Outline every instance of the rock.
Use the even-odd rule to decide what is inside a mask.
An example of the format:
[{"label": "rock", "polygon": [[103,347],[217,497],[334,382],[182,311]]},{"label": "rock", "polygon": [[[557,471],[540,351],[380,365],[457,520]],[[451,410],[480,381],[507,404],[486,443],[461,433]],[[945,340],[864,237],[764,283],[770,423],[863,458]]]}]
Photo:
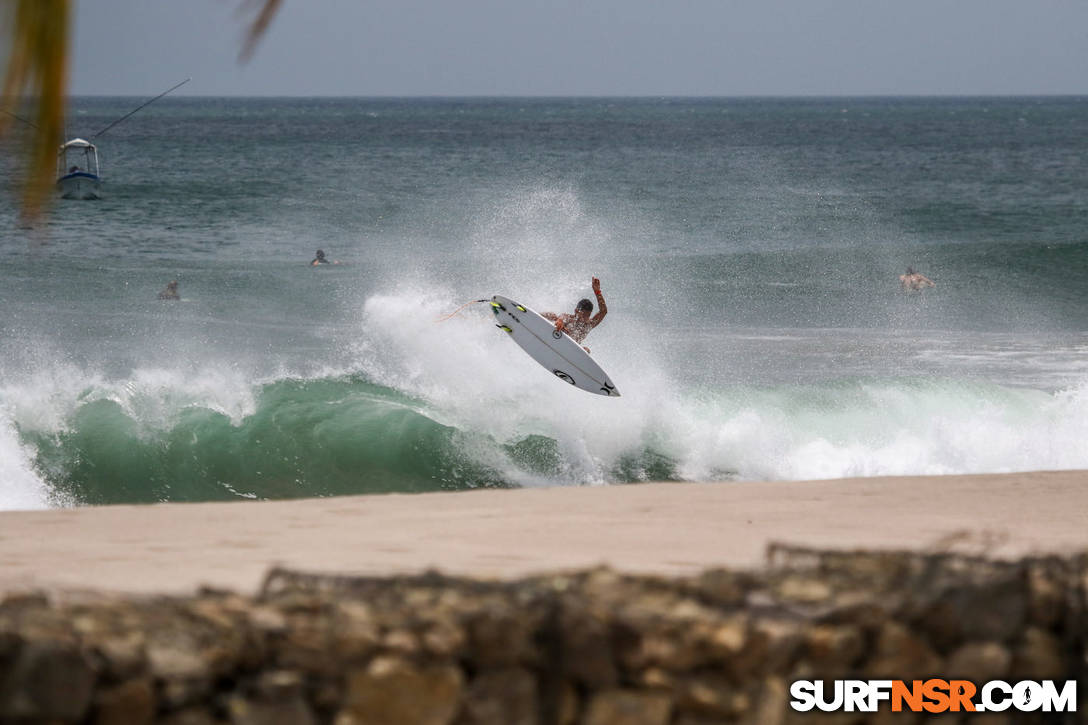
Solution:
[{"label": "rock", "polygon": [[[330,656],[335,638],[332,636],[330,622],[320,606],[307,598],[293,601],[294,610],[287,616],[288,628],[286,633],[275,641],[274,646],[277,666],[286,669],[302,670],[320,673],[327,676],[334,676],[339,669],[336,659]],[[352,643],[351,633],[344,643]]]},{"label": "rock", "polygon": [[162,683],[159,691],[163,705],[171,709],[182,709],[187,706],[199,704],[211,693],[211,684],[209,680],[200,679],[192,680],[173,680]]},{"label": "rock", "polygon": [[23,638],[14,632],[3,631],[2,626],[2,620],[0,620],[0,679],[2,679],[2,675],[5,665],[15,659],[23,643]]},{"label": "rock", "polygon": [[[369,605],[353,601],[346,601],[337,604],[333,622],[332,648],[338,662],[342,665],[350,666],[363,663],[375,653],[381,642],[380,628]],[[400,646],[394,637],[392,644],[396,647]],[[417,646],[413,640],[407,649]]]},{"label": "rock", "polygon": [[1031,624],[1044,629],[1054,627],[1060,622],[1065,605],[1067,594],[1067,587],[1059,577],[1059,572],[1050,567],[1039,565],[1028,568],[1028,618]]},{"label": "rock", "polygon": [[259,677],[253,687],[254,692],[259,698],[272,700],[285,699],[302,693],[304,686],[304,678],[299,672],[283,670],[264,671]]},{"label": "rock", "polygon": [[146,653],[150,671],[157,678],[163,680],[185,680],[206,679],[210,677],[210,671],[208,665],[195,645],[184,637],[167,641],[159,640],[148,645]]},{"label": "rock", "polygon": [[[577,690],[569,683],[563,683],[556,698],[554,710],[554,717],[549,719],[557,725],[574,725],[577,720],[581,703]],[[545,718],[545,725],[549,720]]]},{"label": "rock", "polygon": [[91,647],[91,651],[95,654],[99,661],[101,673],[104,677],[117,681],[125,680],[143,673],[148,664],[145,648],[146,643],[144,633],[137,631],[133,631],[108,638],[98,642]]},{"label": "rock", "polygon": [[288,625],[286,616],[277,608],[267,605],[258,605],[253,607],[248,611],[247,618],[250,626],[256,631],[265,635],[282,635],[287,631]]},{"label": "rock", "polygon": [[313,725],[317,720],[311,709],[297,692],[290,695],[272,698],[252,700],[238,696],[230,697],[227,707],[232,725]]},{"label": "rock", "polygon": [[965,619],[963,629],[965,635],[968,639],[979,640],[1007,641],[1023,627],[1027,613],[1027,595],[1020,580],[1009,580],[990,584],[986,583],[978,585],[974,596],[968,598],[972,606],[964,611]]},{"label": "rock", "polygon": [[779,597],[784,600],[801,604],[815,604],[827,602],[832,595],[832,590],[829,584],[825,581],[813,576],[790,575],[781,580],[776,587],[776,592]]},{"label": "rock", "polygon": [[623,665],[632,670],[638,670],[650,667],[658,667],[671,671],[687,671],[700,662],[700,654],[694,649],[685,645],[674,632],[667,631],[649,630],[642,635],[638,648],[624,658]]},{"label": "rock", "polygon": [[845,626],[817,625],[808,629],[804,636],[804,656],[817,671],[823,671],[830,675],[843,672],[851,668],[864,652],[864,640],[856,629]]},{"label": "rock", "polygon": [[439,620],[431,624],[421,636],[422,646],[430,655],[443,658],[451,658],[455,659],[460,657],[466,645],[467,639],[464,633],[456,624],[443,620]]},{"label": "rock", "polygon": [[488,601],[468,619],[467,628],[469,656],[476,665],[482,668],[494,668],[531,663],[536,654],[534,636],[537,629],[536,618],[523,611],[519,612],[506,603]]},{"label": "rock", "polygon": [[71,644],[46,639],[26,642],[22,647],[13,665],[0,685],[0,720],[80,720],[91,706],[95,674],[86,657]]},{"label": "rock", "polygon": [[117,686],[102,690],[94,697],[94,715],[92,721],[95,725],[142,725],[153,722],[156,710],[156,698],[150,681],[145,679],[126,681]]},{"label": "rock", "polygon": [[879,597],[871,591],[861,590],[851,590],[837,593],[821,610],[819,621],[826,624],[847,625],[867,630],[878,628],[889,616],[889,610],[896,608],[894,598],[885,594]]},{"label": "rock", "polygon": [[537,725],[539,709],[536,678],[529,671],[521,668],[513,668],[505,670],[487,671],[476,676],[468,686],[463,713],[458,720],[458,725]]},{"label": "rock", "polygon": [[[462,580],[439,576],[375,578],[295,576],[289,588],[257,600],[224,594],[134,600],[112,597],[11,598],[0,604],[0,722],[100,725],[163,722],[173,725],[312,725],[317,722],[443,725],[707,725],[729,721],[750,725],[922,721],[911,714],[860,716],[856,713],[792,713],[788,706],[788,683],[795,679],[952,677],[972,680],[1067,679],[1083,664],[1088,558],[990,562],[970,557],[806,551],[789,568],[741,575],[715,571],[693,580],[628,576],[605,570],[500,583]],[[1013,721],[1003,712],[993,723]]]},{"label": "rock", "polygon": [[640,672],[636,681],[639,686],[653,690],[671,691],[676,685],[676,680],[669,672],[663,669],[655,667],[650,667]]},{"label": "rock", "polygon": [[925,641],[904,626],[896,622],[888,621],[882,626],[877,639],[875,650],[865,670],[869,677],[876,679],[924,679],[940,675],[942,660]]},{"label": "rock", "polygon": [[714,717],[732,719],[744,714],[750,707],[750,700],[746,692],[740,689],[720,675],[701,675],[688,677],[677,683],[674,689],[675,695],[675,706],[678,712]]},{"label": "rock", "polygon": [[970,716],[970,718],[967,722],[971,725],[1010,725],[1014,722],[1013,717],[1007,712],[1001,713],[981,713]]},{"label": "rock", "polygon": [[561,670],[577,682],[592,690],[613,688],[618,682],[618,671],[612,656],[611,635],[608,624],[600,617],[583,609],[573,611],[564,609],[559,619],[559,631],[555,635],[561,644]]},{"label": "rock", "polygon": [[795,620],[789,619],[756,617],[752,623],[753,659],[757,659],[758,667],[767,673],[782,674],[789,672],[800,655],[805,639],[802,625]]},{"label": "rock", "polygon": [[199,598],[191,603],[188,608],[189,614],[196,618],[203,619],[215,629],[224,632],[233,632],[236,628],[235,620],[226,609],[225,604],[220,598]]},{"label": "rock", "polygon": [[206,709],[199,707],[189,707],[167,713],[161,716],[155,721],[155,725],[221,725]]},{"label": "rock", "polygon": [[745,614],[737,614],[725,618],[710,625],[706,637],[706,647],[711,658],[716,661],[723,660],[733,660],[745,649],[749,642],[749,617]]},{"label": "rock", "polygon": [[753,589],[755,584],[753,576],[747,573],[741,573],[720,569],[706,571],[697,578],[698,590],[708,599],[720,606],[736,607],[742,605],[749,592]]},{"label": "rock", "polygon": [[780,677],[768,677],[763,680],[759,693],[758,699],[749,712],[741,721],[745,725],[782,725],[785,721],[789,706],[788,683]]},{"label": "rock", "polygon": [[157,634],[155,639],[147,645],[147,656],[150,672],[161,684],[161,694],[165,705],[170,708],[180,708],[186,705],[195,704],[210,691],[212,678],[211,666],[202,656],[196,643],[189,637],[177,632],[164,632]]},{"label": "rock", "polygon": [[[706,625],[702,643],[692,643],[692,646],[704,651],[705,658],[698,666],[724,670],[735,680],[745,680],[749,674],[762,668],[768,655],[768,638],[756,629],[753,617],[746,613],[729,615],[715,620]],[[693,627],[691,631],[698,631],[703,628]]]},{"label": "rock", "polygon": [[[907,711],[899,712],[892,712],[886,704],[876,712],[869,714],[865,722],[869,725],[919,725],[923,723],[930,723],[934,725],[956,725],[962,722],[953,714],[931,715],[927,717]],[[825,722],[837,723],[842,722],[845,713],[820,713],[816,711],[811,711],[807,713],[796,713],[791,711],[787,719],[790,725],[801,725],[810,721],[821,725]],[[983,714],[976,714],[966,721],[970,725],[974,725]]]},{"label": "rock", "polygon": [[950,678],[971,680],[976,683],[982,683],[992,680],[1004,680],[1009,673],[1012,656],[1007,648],[997,642],[972,642],[962,646],[950,655],[943,671]]},{"label": "rock", "polygon": [[49,607],[50,603],[48,595],[41,591],[14,591],[16,592],[6,593],[0,601],[0,611],[9,612],[25,609],[43,609]]},{"label": "rock", "polygon": [[[421,644],[419,638],[412,632],[402,629],[396,629],[385,634],[381,639],[381,646],[384,651],[389,654],[397,654],[409,656],[416,654],[421,648]],[[341,634],[337,632],[337,638]]]},{"label": "rock", "polygon": [[596,694],[589,702],[583,721],[583,725],[668,725],[672,712],[672,701],[668,695],[661,693],[647,693],[624,690],[608,690]]},{"label": "rock", "polygon": [[452,722],[457,712],[464,686],[464,679],[460,669],[449,665],[431,665],[416,667],[404,660],[392,657],[378,657],[367,668],[354,670],[348,673],[343,707],[336,720],[337,724],[358,723],[403,723],[407,725],[445,725]]},{"label": "rock", "polygon": [[1061,642],[1052,634],[1036,627],[1028,627],[1013,651],[1011,674],[1013,680],[1029,679],[1033,680],[1052,679],[1069,679],[1075,670],[1073,662],[1065,663]]},{"label": "rock", "polygon": [[947,652],[968,641],[987,641],[1008,642],[1024,625],[1027,612],[1027,594],[1021,580],[1006,574],[997,580],[974,582],[962,580],[942,591],[917,620],[919,626],[929,634],[929,638],[937,648]]}]

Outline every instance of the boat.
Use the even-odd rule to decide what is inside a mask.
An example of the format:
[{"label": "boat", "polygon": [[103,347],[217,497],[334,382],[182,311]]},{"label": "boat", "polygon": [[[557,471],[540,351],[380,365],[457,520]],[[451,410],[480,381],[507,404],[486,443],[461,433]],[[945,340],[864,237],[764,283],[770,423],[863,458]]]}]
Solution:
[{"label": "boat", "polygon": [[100,198],[100,174],[97,150],[93,144],[79,137],[60,145],[57,158],[57,179],[56,184],[62,198],[83,200]]},{"label": "boat", "polygon": [[[101,179],[96,145],[82,138],[73,138],[60,146],[58,153],[56,185],[61,197],[65,199],[101,199],[100,189]],[[113,122],[89,138],[95,139],[148,105],[159,99],[188,82],[191,78],[186,79],[142,104],[136,108]]]}]

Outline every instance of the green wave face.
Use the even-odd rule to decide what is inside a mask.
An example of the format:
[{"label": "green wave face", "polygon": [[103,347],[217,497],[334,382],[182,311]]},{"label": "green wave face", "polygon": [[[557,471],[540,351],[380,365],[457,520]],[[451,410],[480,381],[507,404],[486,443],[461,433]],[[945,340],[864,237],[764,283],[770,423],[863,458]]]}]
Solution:
[{"label": "green wave face", "polygon": [[270,499],[362,493],[431,491],[507,485],[497,471],[464,458],[462,432],[431,420],[415,403],[391,391],[356,379],[307,381],[279,381],[263,387],[255,411],[236,424],[223,413],[199,405],[180,409],[167,428],[155,429],[144,426],[113,400],[96,400],[79,406],[62,432],[32,432],[23,437],[37,449],[36,467],[58,494],[83,505],[134,502],[227,500],[239,497]]},{"label": "green wave face", "polygon": [[[56,500],[79,505],[289,498],[397,492],[419,492],[519,486],[527,483],[569,483],[575,478],[557,440],[534,432],[499,442],[488,435],[437,422],[425,404],[394,390],[351,376],[310,380],[279,380],[260,386],[254,411],[236,420],[205,404],[182,405],[157,423],[148,423],[131,410],[131,401],[108,396],[79,403],[59,430],[20,429],[20,438],[33,454],[33,466]],[[611,483],[674,478],[673,464],[666,455],[641,449],[621,457],[607,473]]]},{"label": "green wave face", "polygon": [[550,411],[538,400],[507,400],[496,424],[485,425],[499,410],[490,398],[468,406],[468,415],[355,376],[280,379],[256,387],[243,412],[223,413],[223,399],[176,383],[133,394],[136,385],[98,383],[69,401],[66,415],[15,418],[19,441],[0,444],[21,450],[49,495],[45,505],[265,499],[523,486],[612,484],[654,480],[765,480],[932,473],[1084,468],[1087,385],[1052,393],[983,382],[906,378],[897,380],[847,379],[815,385],[791,385],[692,391],[687,399],[596,417],[575,398]]}]

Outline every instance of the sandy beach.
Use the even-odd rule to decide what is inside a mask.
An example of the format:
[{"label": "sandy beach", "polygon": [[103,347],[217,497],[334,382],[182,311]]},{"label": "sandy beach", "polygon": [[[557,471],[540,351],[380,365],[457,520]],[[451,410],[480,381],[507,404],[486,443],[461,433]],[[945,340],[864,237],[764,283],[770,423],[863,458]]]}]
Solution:
[{"label": "sandy beach", "polygon": [[434,567],[446,573],[498,578],[601,565],[632,572],[682,575],[717,566],[758,567],[770,542],[842,548],[866,547],[968,551],[1002,557],[1088,549],[1084,513],[1088,508],[1088,471],[707,484],[678,483],[368,496],[280,501],[95,507],[0,513],[0,590],[36,588],[90,588],[139,593],[190,593],[202,584],[251,593],[274,564],[311,571],[377,574],[414,573]]}]

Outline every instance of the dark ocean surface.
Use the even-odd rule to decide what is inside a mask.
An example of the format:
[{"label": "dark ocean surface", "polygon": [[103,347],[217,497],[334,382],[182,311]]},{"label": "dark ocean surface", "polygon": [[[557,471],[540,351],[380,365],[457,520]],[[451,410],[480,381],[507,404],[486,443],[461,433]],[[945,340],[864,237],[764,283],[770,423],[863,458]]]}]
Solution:
[{"label": "dark ocean surface", "polygon": [[[95,140],[100,149],[104,199],[56,202],[46,222],[31,230],[20,222],[11,183],[0,205],[0,509],[127,502],[272,498],[502,486],[613,484],[655,479],[720,481],[1088,468],[1088,97],[1031,98],[637,99],[162,99]],[[496,330],[483,304],[437,323],[464,302],[502,293],[540,311],[570,311],[594,276],[600,277],[610,314],[585,342],[624,395],[617,400],[585,394],[554,378]],[[67,123],[69,135],[88,137],[143,101],[135,98],[74,98]],[[0,172],[18,178],[20,132],[0,142]],[[913,294],[900,290],[898,277],[911,265],[937,284]],[[179,281],[180,303],[156,299],[170,280]],[[316,248],[343,264],[310,268]]]}]

